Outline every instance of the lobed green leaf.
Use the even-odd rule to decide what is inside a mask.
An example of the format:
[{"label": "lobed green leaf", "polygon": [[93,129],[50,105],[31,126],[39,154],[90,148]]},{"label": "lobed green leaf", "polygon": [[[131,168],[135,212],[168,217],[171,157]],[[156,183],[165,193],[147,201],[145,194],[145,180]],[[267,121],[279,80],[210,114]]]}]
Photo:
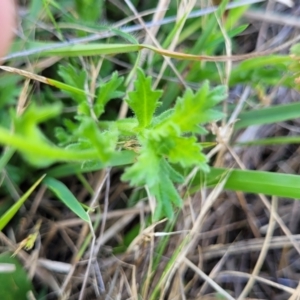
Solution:
[{"label": "lobed green leaf", "polygon": [[[100,160],[104,162],[108,162],[116,148],[118,140],[118,132],[117,127],[113,126],[107,131],[101,132],[98,127],[94,120],[88,117],[84,117],[81,124],[78,135],[86,138],[80,142],[85,142],[87,139],[91,143],[92,147],[97,150]],[[83,148],[88,148],[88,144]]]},{"label": "lobed green leaf", "polygon": [[123,77],[118,77],[118,72],[114,72],[111,77],[109,81],[104,83],[102,81],[100,84],[97,97],[95,101],[94,109],[95,115],[99,118],[104,111],[105,105],[112,99],[119,98],[123,96],[124,92],[118,90],[124,79]]},{"label": "lobed green leaf", "polygon": [[144,73],[141,69],[137,69],[137,79],[135,82],[135,90],[128,93],[128,97],[127,102],[130,107],[134,112],[138,120],[140,128],[144,128],[150,125],[154,112],[158,105],[158,100],[162,94],[162,90],[152,90],[151,83],[151,77],[146,77]]},{"label": "lobed green leaf", "polygon": [[216,88],[209,92],[209,85],[207,80],[195,95],[191,89],[187,89],[183,97],[178,99],[175,105],[174,109],[174,113],[166,121],[173,122],[179,128],[181,132],[198,132],[198,125],[211,121],[215,121],[222,118],[223,114],[220,112],[212,109],[216,104],[223,100],[226,96],[226,88],[222,86]]},{"label": "lobed green leaf", "polygon": [[122,176],[122,180],[126,181],[130,181],[132,186],[137,186],[146,185],[150,187],[156,185],[159,181],[158,175],[160,168],[160,164],[161,158],[157,155],[155,151],[152,147],[147,145],[147,146],[142,148],[137,160],[133,165],[126,169]]}]

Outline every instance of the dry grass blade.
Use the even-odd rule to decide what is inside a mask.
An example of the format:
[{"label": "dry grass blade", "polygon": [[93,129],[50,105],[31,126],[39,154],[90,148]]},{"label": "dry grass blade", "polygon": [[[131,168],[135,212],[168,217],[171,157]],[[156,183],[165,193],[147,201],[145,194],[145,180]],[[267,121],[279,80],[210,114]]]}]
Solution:
[{"label": "dry grass blade", "polygon": [[253,276],[257,276],[259,273],[266,256],[271,238],[272,235],[274,230],[275,224],[274,215],[274,211],[276,211],[277,207],[277,199],[275,196],[272,200],[272,209],[271,211],[269,225],[267,233],[264,242],[263,246],[260,253],[259,257],[249,280],[244,288],[242,292],[239,296],[238,300],[241,300],[246,298],[250,291],[252,289],[255,282],[255,277]]},{"label": "dry grass blade", "polygon": [[210,285],[223,297],[229,300],[234,300],[234,298],[223,289],[214,281],[208,276],[200,269],[190,261],[186,258],[184,259],[184,263],[194,271],[206,281],[207,281],[209,285]]},{"label": "dry grass blade", "polygon": [[254,277],[256,281],[258,281],[267,284],[280,290],[282,290],[290,294],[293,294],[295,291],[295,289],[277,283],[262,277],[251,274],[235,271],[223,271],[218,274],[218,277],[222,277],[223,275],[227,276],[227,275],[239,277],[244,277],[249,279],[253,277]]},{"label": "dry grass blade", "polygon": [[274,11],[265,12],[254,10],[250,10],[245,13],[245,16],[251,20],[260,21],[262,21],[270,23],[278,24],[286,26],[291,26],[296,28],[300,28],[300,23],[298,18],[287,15],[275,13]]}]

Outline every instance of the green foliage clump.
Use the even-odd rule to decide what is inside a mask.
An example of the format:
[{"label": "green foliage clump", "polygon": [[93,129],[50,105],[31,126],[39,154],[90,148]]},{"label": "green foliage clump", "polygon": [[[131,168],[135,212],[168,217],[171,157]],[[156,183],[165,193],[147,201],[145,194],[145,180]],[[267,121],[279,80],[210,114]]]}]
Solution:
[{"label": "green foliage clump", "polygon": [[158,101],[163,91],[153,91],[151,88],[151,77],[145,77],[143,72],[139,69],[134,91],[129,93],[127,102],[134,112],[139,124],[135,129],[138,142],[140,147],[136,162],[126,170],[122,178],[130,181],[133,186],[142,185],[146,185],[149,189],[150,193],[156,197],[157,203],[156,218],[162,215],[166,215],[170,218],[172,218],[173,211],[171,203],[178,207],[182,206],[182,201],[175,188],[173,182],[182,182],[183,178],[172,166],[172,164],[179,164],[183,167],[197,166],[203,170],[208,172],[207,158],[202,152],[202,145],[197,141],[196,134],[205,132],[204,128],[199,125],[221,118],[222,114],[217,111],[212,109],[216,104],[223,100],[226,95],[225,88],[221,86],[212,90],[209,89],[208,81],[204,83],[200,90],[195,93],[189,89],[183,94],[182,98],[178,98],[174,108],[166,111],[161,115],[153,117],[154,112],[159,103]]},{"label": "green foliage clump", "polygon": [[[204,82],[201,88],[195,92],[190,89],[186,90],[182,97],[178,98],[173,108],[167,110],[161,114],[155,115],[156,108],[160,105],[159,100],[164,92],[160,90],[152,90],[151,85],[151,78],[146,76],[141,69],[137,69],[137,77],[134,90],[129,92],[125,95],[122,78],[115,72],[107,82],[100,82],[94,98],[77,91],[84,89],[84,84],[87,79],[84,72],[76,72],[73,66],[61,66],[59,72],[65,83],[75,88],[64,91],[77,103],[77,111],[73,119],[64,118],[61,126],[57,127],[55,131],[58,142],[53,142],[44,135],[39,128],[39,124],[51,118],[58,117],[61,113],[63,107],[59,104],[49,106],[39,107],[31,104],[21,117],[14,117],[14,134],[9,133],[3,127],[2,134],[3,141],[19,150],[29,163],[39,168],[48,166],[56,162],[69,162],[76,161],[82,164],[96,164],[100,162],[105,166],[113,165],[113,161],[122,154],[132,153],[131,166],[127,167],[122,177],[123,181],[129,181],[133,187],[146,186],[151,195],[155,197],[157,204],[154,219],[158,219],[164,216],[172,218],[174,207],[181,207],[182,200],[174,185],[183,181],[182,175],[175,170],[174,166],[179,165],[184,168],[196,166],[206,172],[209,171],[207,156],[202,152],[203,147],[198,141],[197,135],[205,133],[204,123],[221,119],[222,113],[212,108],[226,97],[226,88],[221,86],[210,90],[208,82]],[[123,96],[134,113],[134,117],[112,121],[102,121],[101,117],[105,112],[106,105],[112,100]],[[121,158],[120,165],[127,164]]]}]

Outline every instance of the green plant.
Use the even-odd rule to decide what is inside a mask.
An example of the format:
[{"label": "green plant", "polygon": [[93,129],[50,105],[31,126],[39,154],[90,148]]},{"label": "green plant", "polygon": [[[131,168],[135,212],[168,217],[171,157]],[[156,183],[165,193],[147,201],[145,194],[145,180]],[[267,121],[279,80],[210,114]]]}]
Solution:
[{"label": "green plant", "polygon": [[[62,106],[58,104],[54,106],[41,108],[31,105],[21,117],[14,117],[14,135],[2,128],[0,141],[19,150],[28,162],[38,167],[45,167],[57,161],[72,161],[77,160],[83,163],[96,164],[100,162],[109,166],[114,158],[130,151],[135,161],[131,166],[127,168],[122,176],[123,180],[129,181],[133,187],[147,186],[151,195],[156,197],[157,205],[153,219],[158,219],[164,216],[172,218],[174,207],[182,207],[182,200],[173,184],[183,181],[183,176],[176,171],[172,165],[180,165],[185,168],[197,166],[205,172],[209,172],[208,160],[202,150],[202,146],[197,140],[197,135],[207,132],[201,125],[211,121],[216,121],[222,117],[221,113],[212,108],[226,97],[226,88],[221,86],[211,90],[207,81],[196,93],[189,89],[176,102],[174,108],[170,109],[159,115],[154,115],[156,109],[159,105],[159,99],[162,94],[162,90],[151,90],[151,77],[146,77],[142,70],[138,69],[134,90],[128,93],[126,101],[134,113],[134,117],[113,121],[98,121],[105,110],[105,106],[111,100],[125,95],[121,90],[123,78],[114,73],[109,81],[100,84],[93,104],[88,103],[86,95],[70,92],[77,104],[77,113],[73,120],[64,119],[64,127],[56,128],[56,134],[61,148],[49,141],[38,128],[38,124],[60,114]],[[68,85],[78,88],[82,88],[86,79],[84,73],[76,74],[75,69],[70,65],[66,67],[61,67],[59,73]]]},{"label": "green plant", "polygon": [[[55,86],[68,94],[77,105],[76,114],[71,118],[64,118],[56,128],[56,142],[46,137],[39,128],[39,123],[55,118],[62,113],[63,106],[60,102],[50,106],[37,107],[34,103],[30,105],[21,117],[12,112],[11,115],[13,120],[14,134],[4,127],[0,127],[0,143],[20,151],[26,161],[37,167],[47,167],[57,162],[79,162],[79,172],[111,166],[132,165],[125,169],[122,179],[129,182],[134,187],[145,186],[156,201],[154,221],[164,216],[172,219],[174,208],[182,206],[182,197],[175,188],[175,184],[183,182],[185,173],[194,166],[205,173],[209,173],[208,160],[203,151],[203,146],[198,140],[199,134],[207,133],[202,125],[222,118],[222,114],[213,108],[226,98],[226,89],[223,85],[210,89],[207,81],[195,92],[188,88],[176,101],[173,107],[161,112],[157,109],[160,105],[159,99],[164,97],[161,90],[152,90],[151,78],[146,76],[142,69],[133,68],[130,78],[136,70],[135,90],[127,91],[128,78],[124,86],[124,79],[114,72],[109,80],[100,82],[95,95],[85,93],[85,85],[89,80],[86,72],[78,70],[75,64],[59,65],[58,73],[64,82],[39,76],[28,72],[6,67],[1,68],[8,71]],[[219,61],[217,57],[198,56],[162,50],[151,46],[135,44],[92,44],[74,46],[42,51],[40,55],[57,55],[66,56],[108,54],[137,51],[143,48],[147,48],[161,54],[181,59]],[[253,78],[253,71],[258,78],[267,77],[269,73],[263,74],[265,65],[281,64],[282,71],[291,72],[285,81],[289,86],[294,84],[297,67],[293,59],[287,56],[274,56],[252,58],[239,64],[232,72],[231,80],[242,82]],[[247,112],[241,115],[241,121],[236,124],[237,129],[256,123],[262,124],[274,122],[277,116],[281,121],[299,115],[293,107],[299,104],[292,104],[285,107],[270,108],[270,113],[262,111],[255,112],[256,118],[251,117],[252,112]],[[109,102],[122,97],[128,104],[135,117],[109,121],[104,121],[102,117]],[[280,74],[275,73],[273,81],[267,80],[268,84],[274,84]],[[265,193],[274,194],[272,190],[263,188]],[[3,157],[2,168],[7,162],[7,158]],[[57,176],[54,169],[49,172],[52,176]],[[215,82],[216,78],[209,76],[208,70],[208,77]],[[123,34],[116,30],[116,34],[127,36]],[[252,191],[250,183],[247,190]],[[67,205],[72,209],[72,203]]]}]

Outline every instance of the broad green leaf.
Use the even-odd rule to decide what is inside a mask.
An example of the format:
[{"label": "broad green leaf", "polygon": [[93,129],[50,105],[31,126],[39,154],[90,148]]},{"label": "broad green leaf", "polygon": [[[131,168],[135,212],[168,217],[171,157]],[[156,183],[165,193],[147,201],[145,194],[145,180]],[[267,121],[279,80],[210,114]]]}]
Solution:
[{"label": "broad green leaf", "polygon": [[66,186],[66,185],[59,181],[53,178],[49,177],[48,177],[44,179],[43,183],[61,200],[70,210],[84,221],[89,222],[90,222],[90,219],[88,214],[83,208],[79,202],[76,198]]},{"label": "broad green leaf", "polygon": [[239,129],[254,125],[271,124],[293,119],[300,117],[300,102],[285,104],[281,105],[277,105],[270,107],[253,110],[240,114],[238,118],[240,120],[235,123],[235,129]]},{"label": "broad green leaf", "polygon": [[4,228],[15,215],[21,207],[31,194],[44,178],[45,176],[44,174],[42,177],[37,180],[23,196],[7,211],[5,213],[0,219],[0,232]]},{"label": "broad green leaf", "polygon": [[127,102],[130,107],[134,112],[138,120],[140,128],[144,128],[150,125],[154,112],[158,105],[158,100],[162,94],[162,90],[152,90],[151,85],[151,77],[146,77],[144,73],[141,69],[138,69],[137,74],[137,79],[135,82],[135,90],[128,93],[128,97]]},{"label": "broad green leaf", "polygon": [[6,271],[0,271],[0,299],[7,300],[28,300],[27,294],[29,291],[33,291],[33,287],[32,283],[29,279],[27,273],[16,257],[12,257],[10,253],[2,253],[0,256],[0,266],[8,270]]},{"label": "broad green leaf", "polygon": [[104,112],[104,108],[107,103],[112,99],[118,98],[122,97],[124,93],[118,89],[122,83],[124,79],[123,77],[118,77],[118,72],[114,72],[111,77],[109,81],[104,83],[100,83],[100,85],[95,103],[94,110],[97,117],[101,117],[99,116]]}]

